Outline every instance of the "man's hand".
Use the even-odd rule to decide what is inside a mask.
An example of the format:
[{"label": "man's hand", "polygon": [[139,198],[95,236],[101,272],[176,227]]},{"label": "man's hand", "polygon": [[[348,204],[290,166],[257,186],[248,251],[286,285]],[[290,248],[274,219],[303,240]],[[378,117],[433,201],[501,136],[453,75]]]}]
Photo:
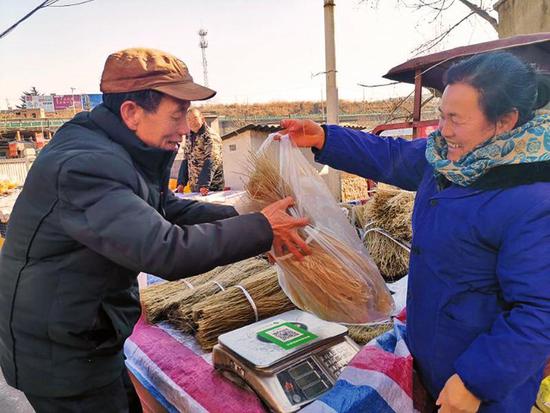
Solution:
[{"label": "man's hand", "polygon": [[321,150],[324,145],[325,139],[324,130],[318,124],[311,120],[283,119],[280,124],[284,129],[278,132],[279,136],[288,135],[294,144],[299,147],[314,147]]},{"label": "man's hand", "polygon": [[179,184],[178,186],[177,184],[177,187],[175,191],[177,193],[184,193],[184,185]]},{"label": "man's hand", "polygon": [[306,218],[292,218],[286,211],[294,202],[290,196],[279,201],[273,203],[264,208],[261,212],[268,220],[272,228],[274,237],[273,242],[273,246],[276,256],[282,255],[287,251],[293,254],[298,260],[302,260],[305,255],[309,255],[311,251],[309,247],[299,235],[297,231],[300,228],[306,226],[310,221]]},{"label": "man's hand", "polygon": [[440,393],[436,403],[439,407],[438,413],[473,413],[477,412],[480,406],[481,402],[478,398],[467,389],[458,374],[453,374],[447,381],[444,387]]},{"label": "man's hand", "polygon": [[209,192],[209,189],[206,187],[201,187],[199,190],[201,195],[203,196],[207,196]]}]

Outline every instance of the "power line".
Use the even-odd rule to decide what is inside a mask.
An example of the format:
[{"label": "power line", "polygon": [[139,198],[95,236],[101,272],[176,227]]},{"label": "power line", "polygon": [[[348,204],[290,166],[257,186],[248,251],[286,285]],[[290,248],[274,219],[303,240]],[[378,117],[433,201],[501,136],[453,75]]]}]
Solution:
[{"label": "power line", "polygon": [[20,24],[26,20],[30,17],[35,13],[41,9],[49,7],[63,7],[76,6],[82,4],[88,3],[95,0],[85,0],[80,2],[54,6],[59,0],[48,0],[44,1],[24,16],[6,30],[0,34],[0,40],[4,37],[17,27]]},{"label": "power line", "polygon": [[[75,6],[87,3],[94,1],[95,0],[86,0],[75,3],[67,4],[66,4],[54,6],[53,5],[49,7],[58,7],[56,8],[64,7],[68,7]],[[57,1],[59,0],[55,0]]]}]

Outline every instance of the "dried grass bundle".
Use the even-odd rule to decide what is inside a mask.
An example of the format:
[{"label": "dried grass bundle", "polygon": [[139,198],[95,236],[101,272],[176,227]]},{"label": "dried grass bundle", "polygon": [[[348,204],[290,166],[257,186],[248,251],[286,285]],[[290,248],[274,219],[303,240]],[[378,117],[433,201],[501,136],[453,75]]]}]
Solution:
[{"label": "dried grass bundle", "polygon": [[363,345],[367,343],[373,339],[385,333],[393,328],[393,324],[394,323],[390,322],[378,324],[365,326],[348,326],[348,334],[350,338],[354,340],[358,344]]},{"label": "dried grass bundle", "polygon": [[360,209],[356,209],[357,216],[361,216],[362,227],[367,230],[364,239],[364,243],[383,277],[388,281],[394,281],[407,274],[409,262],[409,251],[401,245],[407,245],[412,240],[412,226],[411,222],[415,193],[397,189],[387,185],[380,185],[371,200]]},{"label": "dried grass bundle", "polygon": [[408,273],[409,259],[409,254],[408,250],[404,248],[391,239],[381,233],[372,231],[365,235],[364,242],[371,256],[379,269],[381,274],[386,281],[391,282],[397,281]]},{"label": "dried grass bundle", "polygon": [[288,196],[293,194],[288,184],[284,182],[279,172],[278,167],[272,157],[269,156],[268,151],[258,155],[250,152],[246,167],[248,179],[244,187],[250,199],[257,203],[260,207],[259,209]]},{"label": "dried grass bundle", "polygon": [[[377,202],[373,211],[372,218],[372,223],[378,227],[382,228],[391,234],[392,236],[401,240],[410,241],[412,237],[412,228],[411,219],[415,196],[415,192],[404,191],[400,191],[383,202]],[[378,191],[375,198],[378,194]]]},{"label": "dried grass bundle", "polygon": [[[282,268],[285,274],[283,288],[292,301],[300,308],[327,320],[349,323],[364,323],[387,318],[393,308],[393,302],[376,267],[364,256],[324,231],[317,231],[310,244],[313,253],[300,262],[293,259],[277,260],[277,264]],[[245,187],[250,198],[260,203],[271,203],[292,194],[291,188],[281,177],[274,157],[266,152],[259,155],[250,155],[248,164],[249,180]]]},{"label": "dried grass bundle", "polygon": [[[285,272],[283,288],[297,307],[315,314],[319,317],[326,320],[353,324],[357,324],[386,319],[393,309],[393,301],[382,280],[378,275],[378,271],[371,262],[361,255],[324,231],[318,231],[309,245],[313,253],[300,262],[293,259],[280,259],[276,262]],[[376,274],[376,277],[365,277],[364,274]]]},{"label": "dried grass bundle", "polygon": [[190,291],[215,277],[227,267],[225,266],[220,266],[206,273],[184,279],[173,281],[160,283],[147,287],[140,291],[140,298],[146,319],[151,324],[162,321],[167,319],[167,313],[171,307]]},{"label": "dried grass bundle", "polygon": [[183,332],[189,333],[193,331],[192,306],[211,296],[224,291],[219,287],[227,288],[237,284],[249,277],[266,270],[272,266],[264,259],[260,258],[251,258],[227,266],[213,279],[190,291],[180,296],[178,302],[167,311],[167,320]]},{"label": "dried grass bundle", "polygon": [[[225,291],[208,298],[193,307],[193,317],[196,327],[196,339],[204,350],[210,351],[217,341],[219,335],[246,325],[256,321],[255,312],[242,290],[238,287],[231,287]],[[275,267],[270,267],[242,282],[241,285],[252,298],[258,313],[258,319],[262,319],[294,309],[295,307],[280,288]]]},{"label": "dried grass bundle", "polygon": [[363,228],[368,224],[368,215],[370,210],[370,206],[369,205],[371,201],[370,201],[365,204],[354,206],[353,208],[355,216],[355,222],[356,226],[362,229]]}]

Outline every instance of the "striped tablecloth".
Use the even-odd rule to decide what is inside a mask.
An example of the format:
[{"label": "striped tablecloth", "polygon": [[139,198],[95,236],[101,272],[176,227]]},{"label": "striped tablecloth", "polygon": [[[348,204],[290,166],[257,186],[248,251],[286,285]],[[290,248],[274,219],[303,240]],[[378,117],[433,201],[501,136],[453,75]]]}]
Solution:
[{"label": "striped tablecloth", "polygon": [[253,413],[266,411],[256,395],[237,386],[221,375],[212,367],[211,354],[202,351],[192,336],[184,335],[174,330],[168,324],[148,325],[142,316],[135,327],[132,335],[126,341],[124,349],[127,367],[148,391],[170,412],[235,412],[239,411]]}]

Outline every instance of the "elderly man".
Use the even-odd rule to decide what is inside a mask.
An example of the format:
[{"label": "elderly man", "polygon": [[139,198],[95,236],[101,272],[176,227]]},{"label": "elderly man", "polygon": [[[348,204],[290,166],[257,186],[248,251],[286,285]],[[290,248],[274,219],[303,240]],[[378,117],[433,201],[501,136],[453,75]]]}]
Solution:
[{"label": "elderly man", "polygon": [[202,113],[196,108],[190,108],[187,113],[187,119],[190,130],[190,132],[186,138],[184,152],[185,159],[183,160],[179,171],[177,192],[183,192],[183,189],[189,182],[192,192],[199,192],[203,195],[207,195],[209,191],[220,191],[224,189],[223,163],[222,156],[222,145],[221,138],[209,128]]},{"label": "elderly man", "polygon": [[125,412],[129,410],[122,346],[141,313],[136,276],[141,270],[172,280],[205,272],[215,267],[250,257],[268,250],[274,241],[283,243],[299,258],[310,251],[295,231],[308,220],[291,218],[285,211],[292,202],[290,198],[272,204],[259,213],[238,216],[234,208],[177,199],[167,187],[170,167],[183,134],[188,132],[186,113],[191,101],[207,99],[215,95],[214,91],[194,83],[184,63],[170,54],[150,49],[127,49],[110,55],[105,64],[100,86],[104,102],[92,111],[78,114],[61,128],[35,161],[13,211],[0,263],[0,365],[8,384],[23,391],[37,412]]}]

